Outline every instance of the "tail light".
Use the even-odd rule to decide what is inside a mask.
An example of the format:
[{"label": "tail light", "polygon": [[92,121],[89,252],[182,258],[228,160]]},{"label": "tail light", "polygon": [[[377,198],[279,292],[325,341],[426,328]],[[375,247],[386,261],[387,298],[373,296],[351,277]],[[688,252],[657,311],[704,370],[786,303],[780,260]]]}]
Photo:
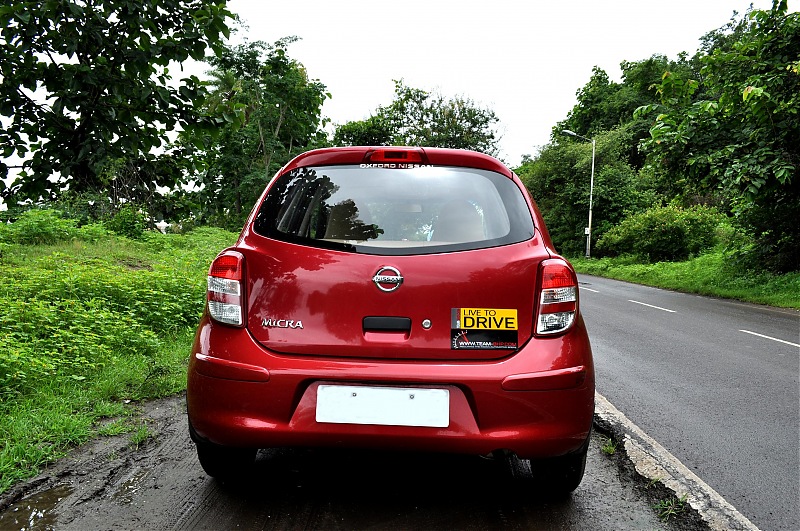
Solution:
[{"label": "tail light", "polygon": [[539,269],[539,298],[536,316],[536,335],[551,335],[565,332],[573,325],[577,311],[577,278],[570,266],[563,259],[549,259],[542,262]]},{"label": "tail light", "polygon": [[221,323],[242,327],[244,322],[244,295],[242,282],[243,276],[244,257],[241,253],[234,251],[224,251],[213,261],[209,270],[207,286],[207,297],[209,314],[215,320]]}]

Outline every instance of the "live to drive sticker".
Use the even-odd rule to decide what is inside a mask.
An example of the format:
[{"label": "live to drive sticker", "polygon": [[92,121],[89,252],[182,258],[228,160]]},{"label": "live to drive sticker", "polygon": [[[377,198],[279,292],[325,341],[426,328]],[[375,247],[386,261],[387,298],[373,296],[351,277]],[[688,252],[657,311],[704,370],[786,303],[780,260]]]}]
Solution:
[{"label": "live to drive sticker", "polygon": [[451,328],[456,329],[479,330],[518,330],[517,309],[498,309],[476,308],[453,308],[451,311]]},{"label": "live to drive sticker", "polygon": [[451,313],[451,349],[456,350],[491,350],[508,349],[512,350],[518,348],[518,325],[516,309],[460,308],[452,308]]}]

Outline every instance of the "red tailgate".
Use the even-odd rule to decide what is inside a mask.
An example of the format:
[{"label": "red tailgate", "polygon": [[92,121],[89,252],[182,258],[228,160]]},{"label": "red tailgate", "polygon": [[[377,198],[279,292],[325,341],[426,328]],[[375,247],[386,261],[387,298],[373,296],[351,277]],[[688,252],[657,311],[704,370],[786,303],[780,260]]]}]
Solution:
[{"label": "red tailgate", "polygon": [[[247,302],[246,315],[247,327],[256,340],[273,351],[299,355],[399,359],[494,359],[508,356],[531,337],[537,265],[548,256],[538,238],[517,244],[486,249],[412,256],[378,256],[306,247],[285,242],[269,241],[251,234],[258,241],[258,251],[247,245],[247,237],[239,249],[245,256]],[[394,279],[399,271],[402,282]]]}]

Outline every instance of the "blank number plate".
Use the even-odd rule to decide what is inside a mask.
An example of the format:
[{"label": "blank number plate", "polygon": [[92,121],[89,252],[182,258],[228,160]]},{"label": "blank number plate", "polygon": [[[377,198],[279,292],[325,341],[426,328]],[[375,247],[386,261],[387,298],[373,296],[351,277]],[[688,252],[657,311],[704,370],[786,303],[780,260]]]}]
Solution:
[{"label": "blank number plate", "polygon": [[447,427],[449,423],[449,389],[409,388],[328,385],[320,385],[317,394],[316,421],[322,423],[409,426],[432,427]]}]

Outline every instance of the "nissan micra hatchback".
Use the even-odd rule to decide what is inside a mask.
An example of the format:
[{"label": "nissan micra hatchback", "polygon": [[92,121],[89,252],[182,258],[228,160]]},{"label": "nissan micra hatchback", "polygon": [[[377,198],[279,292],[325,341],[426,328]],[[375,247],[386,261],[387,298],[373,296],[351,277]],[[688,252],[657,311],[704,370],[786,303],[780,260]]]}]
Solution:
[{"label": "nissan micra hatchback", "polygon": [[594,371],[590,345],[579,309],[578,283],[572,266],[555,252],[540,214],[518,177],[496,159],[473,151],[404,147],[353,147],[312,150],[293,159],[269,182],[234,246],[222,251],[209,267],[206,311],[197,330],[188,370],[188,418],[200,463],[208,475],[223,478],[251,467],[259,447],[338,447],[506,455],[529,459],[539,480],[556,491],[572,492],[582,480],[594,409]]}]

